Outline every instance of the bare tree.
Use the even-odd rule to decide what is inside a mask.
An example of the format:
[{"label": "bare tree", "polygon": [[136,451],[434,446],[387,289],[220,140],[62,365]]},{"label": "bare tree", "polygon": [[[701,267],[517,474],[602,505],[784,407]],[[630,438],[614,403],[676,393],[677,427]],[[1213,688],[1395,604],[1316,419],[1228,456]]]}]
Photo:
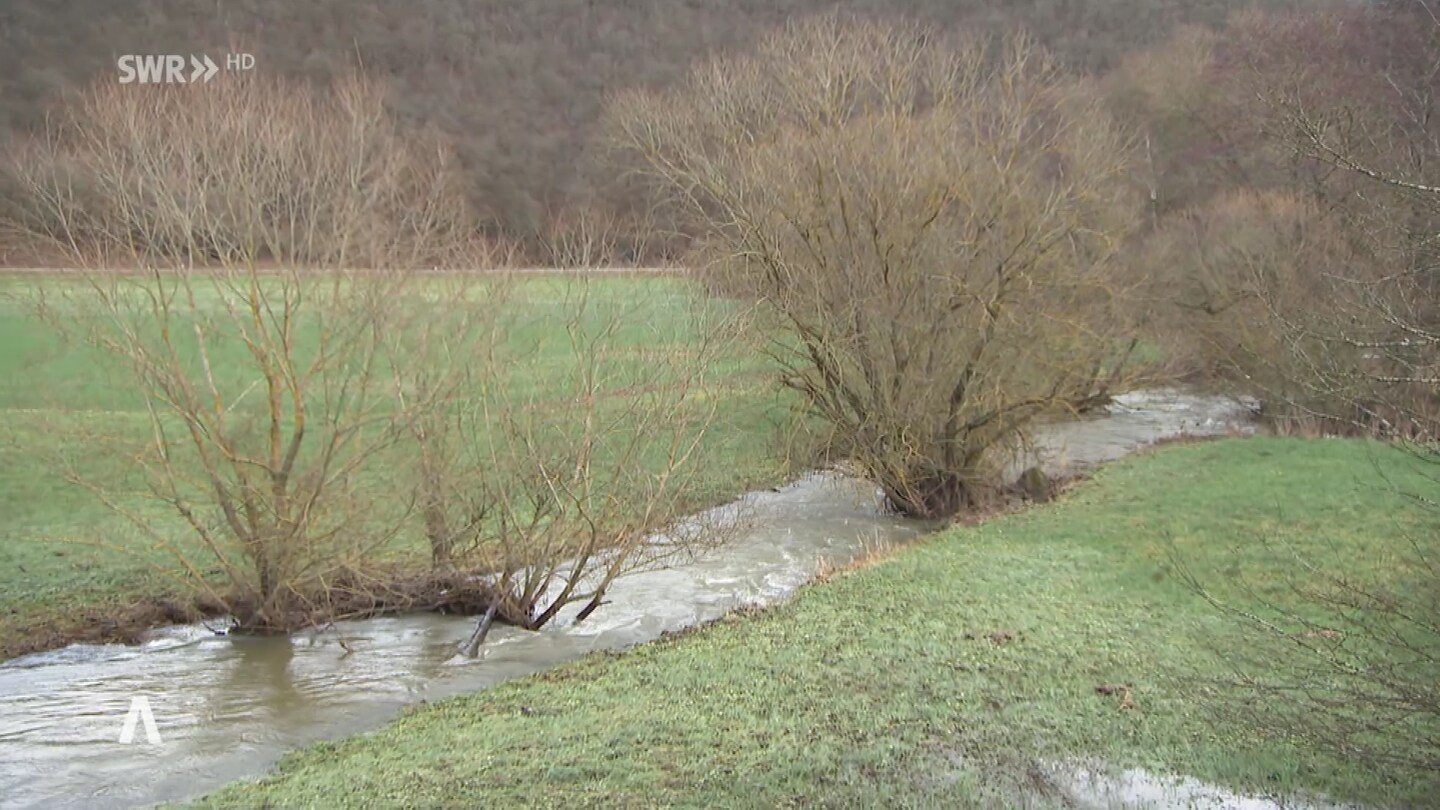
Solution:
[{"label": "bare tree", "polygon": [[1440,224],[1440,179],[1436,176],[1440,139],[1432,114],[1440,68],[1440,27],[1422,3],[1323,15],[1247,15],[1237,23],[1233,41],[1248,70],[1243,76],[1263,131],[1298,167],[1295,182],[1323,214],[1331,242],[1330,261],[1310,267],[1308,284],[1322,291],[1318,307],[1289,299],[1281,288],[1257,289],[1283,345],[1295,391],[1330,403],[1334,419],[1387,435],[1432,436],[1437,376],[1435,285]]},{"label": "bare tree", "polygon": [[766,39],[752,56],[709,61],[670,93],[628,93],[610,111],[619,136],[707,233],[705,261],[726,285],[764,303],[782,378],[825,421],[839,428],[852,454],[902,512],[922,516],[947,516],[973,503],[987,484],[986,465],[1037,416],[1090,403],[1123,385],[1130,368],[1125,285],[1113,255],[1140,215],[1139,199],[1127,176],[1131,147],[1086,88],[1062,74],[1048,54],[1020,35],[992,50],[974,38],[949,42],[924,29],[843,22],[827,17],[791,25]]},{"label": "bare tree", "polygon": [[591,206],[581,206],[552,214],[548,228],[540,239],[547,266],[561,268],[588,268],[621,265],[621,242],[626,236],[617,217],[608,211]]},{"label": "bare tree", "polygon": [[[412,270],[451,262],[469,234],[442,147],[396,129],[384,110],[382,91],[358,77],[328,87],[238,77],[200,89],[98,84],[62,113],[48,132],[13,156],[9,170],[25,193],[16,226],[66,255],[84,281],[38,303],[51,323],[107,351],[127,367],[144,404],[145,430],[98,437],[126,447],[144,473],[150,495],[168,505],[185,529],[156,521],[107,483],[76,475],[177,561],[185,579],[227,608],[244,630],[284,630],[305,622],[337,580],[365,578],[371,557],[401,531],[410,506],[386,495],[387,454],[420,416],[441,404],[453,389],[452,344],[465,342],[470,325],[435,318]],[[429,369],[433,383],[423,391],[407,390],[397,370],[419,364]]]},{"label": "bare tree", "polygon": [[[1177,374],[1198,376],[1210,386],[1261,400],[1270,425],[1285,430],[1369,431],[1377,424],[1350,404],[1362,394],[1356,376],[1374,360],[1356,346],[1340,346],[1297,328],[1300,321],[1321,317],[1343,297],[1346,287],[1379,280],[1381,273],[1372,256],[1348,239],[1344,219],[1324,212],[1314,200],[1294,193],[1238,191],[1218,196],[1206,204],[1168,217],[1137,253],[1137,261],[1161,278],[1161,298],[1153,305],[1167,314],[1158,330],[1167,358]],[[1348,379],[1346,385],[1318,384],[1322,377],[1336,383]]]},{"label": "bare tree", "polygon": [[[1440,463],[1440,310],[1436,306],[1436,234],[1440,224],[1440,137],[1432,114],[1440,68],[1440,22],[1424,2],[1326,15],[1250,16],[1241,20],[1232,37],[1246,57],[1247,77],[1264,133],[1300,166],[1295,184],[1308,200],[1288,199],[1299,217],[1252,207],[1257,224],[1295,228],[1260,240],[1264,251],[1244,256],[1238,218],[1217,235],[1234,243],[1208,252],[1250,280],[1244,302],[1259,318],[1256,329],[1238,338],[1249,355],[1270,354],[1268,393],[1283,406],[1394,441],[1412,452],[1377,451],[1375,499],[1402,497],[1433,510],[1440,507],[1435,464]],[[1259,629],[1255,653],[1232,652],[1246,677],[1242,685],[1268,698],[1256,704],[1265,723],[1316,747],[1378,766],[1404,768],[1432,784],[1440,764],[1440,575],[1433,520],[1398,543],[1376,543],[1372,553],[1388,561],[1383,581],[1313,555],[1294,554],[1289,590],[1281,596],[1251,593],[1247,606],[1215,597],[1204,582],[1191,582],[1217,605]]]},{"label": "bare tree", "polygon": [[507,345],[471,361],[473,375],[453,411],[435,416],[418,439],[417,495],[437,562],[483,572],[491,603],[467,649],[473,655],[495,617],[533,631],[553,621],[567,605],[583,604],[575,620],[582,621],[601,605],[609,589],[622,574],[697,554],[723,541],[734,527],[680,519],[702,503],[697,489],[715,444],[706,437],[719,403],[709,372],[729,349],[730,317],[697,309],[686,341],[635,320],[653,309],[635,301],[617,310],[596,307],[586,280],[569,287],[555,317],[527,326],[547,334],[529,353]]}]

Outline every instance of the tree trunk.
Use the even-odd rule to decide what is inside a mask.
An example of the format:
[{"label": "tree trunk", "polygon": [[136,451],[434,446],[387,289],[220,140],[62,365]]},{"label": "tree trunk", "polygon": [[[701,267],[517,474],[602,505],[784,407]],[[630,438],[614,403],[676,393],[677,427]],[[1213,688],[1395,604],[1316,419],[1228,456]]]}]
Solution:
[{"label": "tree trunk", "polygon": [[472,658],[477,655],[479,647],[483,644],[493,624],[494,619],[500,605],[500,599],[497,595],[492,601],[490,606],[479,622],[475,631],[462,648],[461,654]]},{"label": "tree trunk", "polygon": [[975,491],[967,482],[971,480],[967,475],[954,473],[930,473],[917,479],[906,478],[901,481],[880,482],[891,507],[905,516],[920,519],[942,519],[951,517],[973,506],[975,502]]}]

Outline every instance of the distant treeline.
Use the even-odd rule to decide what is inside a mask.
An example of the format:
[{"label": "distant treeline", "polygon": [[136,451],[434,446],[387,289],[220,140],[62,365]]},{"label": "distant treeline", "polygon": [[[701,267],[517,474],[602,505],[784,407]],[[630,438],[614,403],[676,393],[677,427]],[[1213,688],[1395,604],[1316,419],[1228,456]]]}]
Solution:
[{"label": "distant treeline", "polygon": [[[466,192],[495,232],[523,242],[537,261],[574,252],[574,232],[557,234],[556,220],[587,207],[586,235],[594,231],[596,209],[607,228],[654,230],[641,196],[619,167],[607,162],[599,122],[607,94],[635,86],[661,87],[678,79],[693,61],[717,50],[746,48],[763,32],[794,16],[829,11],[864,17],[909,18],[946,30],[967,29],[991,32],[1022,25],[1072,66],[1094,73],[1106,72],[1187,24],[1220,27],[1237,8],[1314,8],[1323,4],[1275,0],[939,0],[551,0],[379,0],[375,2],[262,0],[9,0],[0,11],[0,137],[42,126],[51,105],[90,80],[115,75],[115,58],[126,53],[255,53],[257,72],[329,79],[357,67],[388,82],[391,108],[407,123],[433,127],[452,139],[465,173]],[[658,252],[662,242],[629,234],[604,247],[622,260],[639,251]]]}]

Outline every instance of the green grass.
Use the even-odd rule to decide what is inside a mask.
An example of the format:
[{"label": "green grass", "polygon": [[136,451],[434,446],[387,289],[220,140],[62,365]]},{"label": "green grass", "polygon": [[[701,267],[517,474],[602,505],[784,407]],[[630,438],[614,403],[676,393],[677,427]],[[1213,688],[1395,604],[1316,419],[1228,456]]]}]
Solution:
[{"label": "green grass", "polygon": [[[129,460],[93,437],[142,438],[147,427],[143,401],[128,369],[113,357],[74,341],[63,340],[34,314],[33,299],[41,291],[52,299],[79,282],[65,277],[0,277],[0,401],[0,652],[45,646],[87,633],[110,612],[142,598],[184,596],[188,586],[171,575],[176,567],[162,548],[86,490],[64,480],[67,466],[127,493],[121,502],[156,521],[176,546],[205,560],[177,516],[139,494],[143,489]],[[767,447],[785,405],[768,386],[758,360],[734,353],[721,357],[713,366],[719,418],[705,437],[705,453],[717,462],[701,468],[694,499],[706,504],[722,501],[759,482],[771,482],[780,474]],[[617,381],[633,379],[657,353],[694,352],[698,290],[682,278],[619,278],[588,279],[587,328],[622,316],[605,369]],[[581,282],[569,276],[522,278],[510,293],[511,326],[506,338],[526,356],[525,372],[514,376],[517,399],[543,399],[568,395],[574,367],[564,327]],[[222,387],[237,392],[250,387],[253,365],[238,341],[212,343],[212,363]],[[391,552],[402,563],[423,564],[425,547],[418,534],[404,538]],[[201,302],[218,308],[218,296]]]},{"label": "green grass", "polygon": [[[1295,551],[1358,577],[1392,578],[1401,539],[1423,529],[1423,518],[1377,484],[1371,462],[1398,454],[1359,442],[1253,439],[1178,446],[1109,466],[1056,503],[968,528],[953,528],[878,563],[808,588],[790,603],[759,614],[747,614],[621,655],[602,655],[473,695],[413,709],[382,731],[306,749],[285,758],[275,776],[230,787],[201,803],[210,806],[385,806],[510,807],[650,806],[799,807],[1008,805],[1035,760],[1095,757],[1116,765],[1141,765],[1265,793],[1310,791],[1378,806],[1434,804],[1437,777],[1374,770],[1303,748],[1265,731],[1231,691],[1215,687],[1231,674],[1220,652],[1247,649],[1255,637],[1197,597],[1173,572],[1177,558],[1225,599],[1244,606],[1252,593],[1282,598]],[[1094,689],[1110,682],[1133,686],[1133,710]],[[999,630],[1016,636],[1003,645],[986,638]],[[1289,665],[1278,656],[1266,663],[1276,675]]]}]

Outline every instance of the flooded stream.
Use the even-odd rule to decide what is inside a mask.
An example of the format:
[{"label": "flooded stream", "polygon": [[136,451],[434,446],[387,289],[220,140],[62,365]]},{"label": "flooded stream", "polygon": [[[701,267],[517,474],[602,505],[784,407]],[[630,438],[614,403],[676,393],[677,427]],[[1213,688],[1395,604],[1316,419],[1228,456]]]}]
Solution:
[{"label": "flooded stream", "polygon": [[[338,623],[324,631],[272,638],[225,637],[199,625],[161,629],[140,646],[78,645],[0,663],[0,805],[7,807],[134,807],[204,794],[231,780],[262,774],[286,751],[312,742],[380,727],[404,706],[467,692],[558,665],[597,650],[620,649],[716,618],[742,604],[767,604],[787,597],[812,577],[820,564],[842,564],[873,546],[911,539],[927,527],[884,513],[873,485],[831,474],[812,474],[778,490],[754,493],[708,514],[711,519],[744,514],[743,535],[708,557],[671,568],[628,575],[611,590],[611,601],[578,626],[567,613],[538,633],[497,626],[477,659],[460,657],[456,649],[473,628],[473,619],[420,614]],[[1036,441],[1041,463],[1053,473],[1111,460],[1154,441],[1182,434],[1212,435],[1245,428],[1247,409],[1227,400],[1157,390],[1124,396],[1105,414],[1044,427]],[[151,741],[143,723],[132,724],[133,741],[119,743],[134,697],[147,700],[159,740]]]}]

